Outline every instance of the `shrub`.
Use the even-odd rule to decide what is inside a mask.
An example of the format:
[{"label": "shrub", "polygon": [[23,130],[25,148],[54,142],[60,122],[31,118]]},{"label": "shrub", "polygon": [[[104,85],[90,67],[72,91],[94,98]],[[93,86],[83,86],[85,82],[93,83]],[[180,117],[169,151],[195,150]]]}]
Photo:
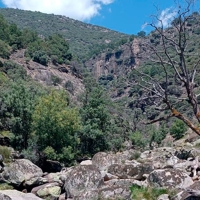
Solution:
[{"label": "shrub", "polygon": [[5,146],[0,146],[0,153],[4,158],[4,162],[10,162],[11,156],[11,149]]},{"label": "shrub", "polygon": [[134,186],[131,186],[130,190],[131,190],[132,199],[137,200],[145,199],[146,200],[157,200],[158,197],[163,194],[167,194],[170,192],[166,189],[160,188],[153,188],[147,187],[149,188],[140,187],[136,185],[132,185]]},{"label": "shrub", "polygon": [[142,134],[138,131],[135,132],[130,135],[130,139],[132,140],[133,145],[137,146],[138,147],[144,147],[145,143],[143,139]]},{"label": "shrub", "polygon": [[71,93],[73,93],[74,87],[72,82],[68,80],[67,82],[66,80],[64,87]]},{"label": "shrub", "polygon": [[180,120],[176,120],[172,125],[170,129],[170,132],[172,136],[176,139],[178,139],[182,138],[187,130],[187,127],[184,122]]},{"label": "shrub", "polygon": [[48,159],[52,160],[56,160],[57,158],[56,152],[55,151],[51,146],[47,146],[43,151],[43,152],[47,158]]},{"label": "shrub", "polygon": [[11,47],[3,41],[1,39],[0,41],[0,57],[7,59],[9,58],[11,50]]},{"label": "shrub", "polygon": [[10,190],[14,189],[13,186],[10,185],[6,183],[1,183],[0,186],[0,190]]},{"label": "shrub", "polygon": [[34,61],[46,66],[48,63],[49,58],[47,54],[46,53],[46,52],[39,50],[40,51],[35,51],[33,54],[33,61]]},{"label": "shrub", "polygon": [[135,151],[131,156],[130,160],[138,160],[136,159],[140,158],[141,152],[137,151]]},{"label": "shrub", "polygon": [[53,75],[51,77],[52,84],[55,86],[56,86],[62,82],[62,79],[60,77]]}]

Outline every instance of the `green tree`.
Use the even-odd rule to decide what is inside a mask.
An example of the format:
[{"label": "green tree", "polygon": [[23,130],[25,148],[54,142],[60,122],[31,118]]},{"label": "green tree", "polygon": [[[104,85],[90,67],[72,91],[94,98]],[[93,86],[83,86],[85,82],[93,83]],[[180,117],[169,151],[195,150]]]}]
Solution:
[{"label": "green tree", "polygon": [[110,128],[110,120],[111,118],[109,112],[107,108],[106,98],[104,93],[102,89],[99,87],[95,87],[97,88],[88,88],[88,91],[86,91],[84,99],[84,104],[81,110],[80,111],[82,119],[82,129],[80,132],[81,148],[81,152],[87,153],[90,154],[95,154],[96,152],[105,150],[109,148],[109,142],[108,140]]},{"label": "green tree", "polygon": [[32,129],[34,133],[38,138],[39,149],[43,151],[47,148],[53,150],[58,154],[62,156],[62,152],[66,152],[66,148],[71,149],[76,153],[76,147],[79,141],[76,136],[76,132],[80,129],[80,123],[78,113],[74,108],[69,108],[69,100],[64,91],[57,91],[53,90],[47,95],[41,98],[36,106],[33,114],[33,118]]},{"label": "green tree", "polygon": [[13,146],[18,149],[20,150],[24,148],[27,148],[28,144],[28,140],[31,132],[32,112],[33,112],[36,98],[38,94],[38,90],[37,92],[36,87],[37,86],[32,83],[30,84],[21,80],[14,82],[10,82],[5,85],[1,89],[1,107],[2,107],[0,116],[2,125],[2,128],[6,128],[10,130],[14,135],[13,142]]},{"label": "green tree", "polygon": [[141,31],[136,34],[140,37],[145,37],[146,36],[146,32],[145,31]]},{"label": "green tree", "polygon": [[33,54],[33,61],[37,62],[43,65],[47,65],[48,63],[49,58],[45,51],[38,50],[40,51],[35,51]]},{"label": "green tree", "polygon": [[0,57],[3,58],[8,59],[10,55],[11,51],[11,47],[5,42],[1,40],[0,41]]},{"label": "green tree", "polygon": [[[50,58],[52,58],[52,62],[61,64],[67,61],[72,59],[72,54],[67,50],[69,50],[69,46],[65,39],[60,35],[58,35],[54,34],[47,39],[48,51],[49,56],[53,55],[51,56],[54,56]],[[57,58],[57,60],[54,59]]]}]

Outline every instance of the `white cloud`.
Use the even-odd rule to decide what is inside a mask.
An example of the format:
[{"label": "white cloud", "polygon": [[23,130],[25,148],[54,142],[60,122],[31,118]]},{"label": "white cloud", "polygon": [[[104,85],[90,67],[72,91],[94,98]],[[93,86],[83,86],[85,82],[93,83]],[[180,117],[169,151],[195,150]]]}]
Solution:
[{"label": "white cloud", "polygon": [[17,8],[25,10],[38,11],[46,13],[51,13],[60,15],[64,15],[68,17],[83,21],[85,20],[89,20],[96,15],[98,15],[100,10],[101,10],[102,5],[106,5],[110,4],[114,2],[114,0],[2,0],[3,3],[8,7],[13,8]]},{"label": "white cloud", "polygon": [[177,15],[177,11],[175,10],[170,9],[172,8],[166,8],[165,10],[161,11],[161,13],[158,19],[160,20],[158,21],[157,26],[163,26],[164,28],[169,27],[172,21],[175,17]]}]

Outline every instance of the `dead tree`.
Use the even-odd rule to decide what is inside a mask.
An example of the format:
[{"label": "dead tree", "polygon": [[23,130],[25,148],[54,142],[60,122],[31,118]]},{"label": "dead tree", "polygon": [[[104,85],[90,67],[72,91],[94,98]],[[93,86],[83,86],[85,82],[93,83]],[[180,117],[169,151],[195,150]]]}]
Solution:
[{"label": "dead tree", "polygon": [[[200,123],[200,111],[197,98],[200,94],[198,94],[198,89],[195,78],[200,71],[200,55],[198,50],[196,48],[196,52],[191,52],[191,47],[196,44],[192,44],[192,40],[195,36],[194,32],[198,27],[200,30],[200,26],[197,21],[200,20],[200,15],[197,13],[191,13],[191,9],[194,4],[194,0],[184,0],[184,8],[180,6],[176,9],[176,16],[168,28],[165,28],[163,20],[157,15],[153,16],[157,23],[148,24],[155,29],[149,36],[156,35],[157,43],[152,44],[148,36],[140,45],[141,50],[140,57],[143,57],[155,65],[159,65],[163,76],[152,77],[152,76],[142,71],[141,68],[134,68],[138,74],[139,79],[136,83],[143,88],[147,96],[143,96],[142,98],[152,98],[156,106],[156,109],[162,111],[168,111],[168,114],[161,117],[150,122],[151,123],[175,117],[181,120],[190,128],[200,136],[200,129],[197,124]],[[183,113],[179,111],[180,102],[187,102],[189,107],[192,109],[194,116],[190,119]],[[170,87],[183,91],[181,96],[177,96],[170,93]],[[193,63],[189,63],[189,59],[193,59]],[[196,122],[194,122],[193,118],[196,118]]]}]

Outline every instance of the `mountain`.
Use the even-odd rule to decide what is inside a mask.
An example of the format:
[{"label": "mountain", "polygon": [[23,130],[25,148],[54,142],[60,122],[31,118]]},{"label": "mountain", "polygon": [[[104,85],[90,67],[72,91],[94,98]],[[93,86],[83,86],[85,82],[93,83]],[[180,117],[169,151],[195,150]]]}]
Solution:
[{"label": "mountain", "polygon": [[70,51],[76,56],[81,59],[85,59],[96,53],[98,53],[109,47],[112,48],[116,47],[120,44],[122,44],[129,40],[129,35],[125,34],[102,27],[89,24],[63,16],[59,15],[50,14],[46,14],[39,12],[26,11],[17,9],[5,8],[1,8],[0,12],[9,23],[13,23],[17,25],[21,29],[28,29],[36,31],[41,37],[46,37],[58,32],[60,34],[69,42],[70,47]]},{"label": "mountain", "polygon": [[[16,144],[20,139],[20,150],[29,147],[28,140],[31,136],[31,131],[36,129],[40,137],[40,129],[46,128],[43,132],[48,142],[50,132],[45,130],[51,128],[56,137],[58,128],[61,137],[65,131],[60,129],[66,121],[61,119],[67,116],[70,109],[60,115],[60,111],[65,109],[59,106],[59,101],[65,102],[66,98],[59,94],[57,98],[49,90],[53,88],[65,90],[71,98],[71,104],[67,103],[67,106],[76,107],[71,119],[77,122],[80,118],[80,129],[71,141],[68,148],[63,144],[65,154],[72,152],[74,156],[92,155],[100,150],[104,151],[109,149],[116,151],[123,147],[123,141],[131,140],[136,147],[149,148],[154,143],[161,146],[161,142],[169,131],[176,139],[183,136],[187,127],[183,122],[168,119],[167,122],[158,122],[154,125],[146,125],[147,121],[151,121],[160,118],[164,118],[170,114],[163,106],[165,102],[170,102],[171,108],[175,108],[182,114],[177,116],[185,116],[194,122],[194,114],[190,104],[185,86],[177,77],[178,72],[184,81],[186,76],[179,63],[181,59],[179,49],[184,48],[184,63],[187,67],[187,74],[191,73],[199,54],[200,45],[199,40],[200,28],[199,23],[200,15],[195,13],[188,17],[183,29],[178,30],[180,26],[176,23],[182,23],[182,20],[174,20],[172,26],[162,30],[158,28],[146,36],[128,36],[100,27],[90,25],[61,16],[43,14],[38,12],[25,11],[10,9],[1,9],[0,12],[4,13],[10,23],[14,22],[18,25],[8,24],[1,16],[0,39],[0,87],[1,91],[0,100],[3,109],[0,113],[0,129],[16,134]],[[196,96],[195,102],[199,103],[200,72],[198,67],[195,71],[195,82],[193,77],[187,79],[189,83],[193,80],[191,87]],[[57,146],[55,142],[53,147],[45,143],[41,150],[50,155],[55,155]],[[23,112],[23,104],[19,101],[27,101],[25,107],[32,101],[29,116],[29,121],[25,120],[27,116]],[[53,109],[52,114],[48,114],[48,107],[45,117],[40,119],[41,111],[45,108],[44,101]],[[54,129],[54,124],[49,122],[55,114],[62,125]],[[45,120],[48,126],[43,127],[39,120]],[[166,60],[168,55],[174,61],[169,64]],[[19,107],[15,102],[15,95],[22,99],[18,101]],[[166,94],[169,96],[168,101],[161,100]],[[67,33],[66,27],[70,27],[68,35],[55,35]],[[28,26],[38,33],[25,30]],[[73,49],[77,52],[72,56],[69,51]],[[157,60],[156,54],[160,55],[162,63]],[[178,71],[174,72],[172,67],[174,63]],[[29,135],[24,138],[20,135],[24,132]],[[57,159],[62,160],[64,155],[60,154]],[[167,39],[163,45],[163,33]],[[33,126],[32,118],[37,125],[42,127]],[[38,105],[38,97],[41,101],[39,107],[33,105]],[[39,86],[32,79],[43,84]],[[185,41],[190,43],[182,47]],[[14,110],[20,107],[19,113]],[[21,121],[17,121],[20,117],[24,117]],[[24,124],[29,128],[24,130]],[[183,30],[185,34],[178,34]],[[69,157],[71,163],[74,158]],[[24,123],[18,126],[17,122]],[[107,44],[101,46],[101,42]],[[59,113],[55,107],[59,107]],[[70,44],[66,43],[67,38]],[[166,56],[164,49],[168,53]],[[65,103],[60,105],[65,107]],[[18,85],[22,88],[17,89]],[[32,90],[35,86],[36,91]],[[24,92],[24,95],[19,95]],[[51,104],[50,102],[56,100]]]}]

